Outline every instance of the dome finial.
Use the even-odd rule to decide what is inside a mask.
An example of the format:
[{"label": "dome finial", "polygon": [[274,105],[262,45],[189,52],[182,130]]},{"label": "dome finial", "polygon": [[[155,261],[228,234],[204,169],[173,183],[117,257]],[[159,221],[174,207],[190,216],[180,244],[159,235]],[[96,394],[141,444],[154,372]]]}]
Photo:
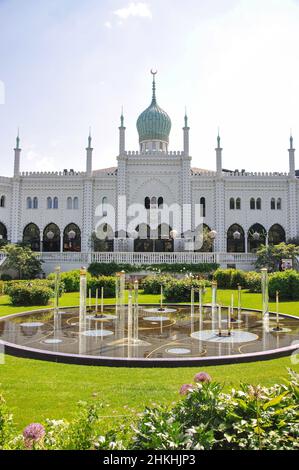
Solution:
[{"label": "dome finial", "polygon": [[290,149],[293,149],[293,141],[292,128],[290,131]]},{"label": "dome finial", "polygon": [[16,149],[20,149],[20,131],[18,126],[18,128],[16,140]]},{"label": "dome finial", "polygon": [[151,73],[153,76],[153,89],[152,104],[155,104],[156,102],[156,86],[155,77],[158,72],[156,71],[158,70],[155,70],[151,69]]},{"label": "dome finial", "polygon": [[121,112],[121,118],[120,116],[121,123],[121,127],[124,127],[124,109],[122,105]]}]

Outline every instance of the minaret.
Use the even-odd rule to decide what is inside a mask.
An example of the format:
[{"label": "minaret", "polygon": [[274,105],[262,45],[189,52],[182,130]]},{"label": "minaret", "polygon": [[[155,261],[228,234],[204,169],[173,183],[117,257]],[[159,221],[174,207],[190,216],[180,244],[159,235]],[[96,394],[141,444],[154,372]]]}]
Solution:
[{"label": "minaret", "polygon": [[184,118],[185,124],[183,128],[184,138],[184,154],[185,156],[189,156],[189,135],[190,127],[188,127],[188,122],[187,109],[185,112],[185,116]]},{"label": "minaret", "polygon": [[291,177],[295,177],[295,150],[293,147],[293,138],[291,133],[290,140],[290,147],[288,151],[289,151],[289,176]]},{"label": "minaret", "polygon": [[20,144],[19,129],[18,132],[16,140],[16,147],[14,150],[14,177],[18,177],[20,174],[20,159],[21,151]]},{"label": "minaret", "polygon": [[88,141],[88,146],[86,149],[86,172],[87,176],[91,177],[92,175],[92,157],[93,149],[91,145],[92,141],[91,133],[91,129],[89,134]]},{"label": "minaret", "polygon": [[123,155],[125,152],[125,132],[126,128],[124,126],[124,121],[123,110],[122,108],[121,116],[120,121],[121,119],[121,124],[119,128],[119,155]]},{"label": "minaret", "polygon": [[217,176],[219,176],[219,178],[222,174],[222,154],[221,141],[219,133],[219,130],[218,132],[217,142],[216,155],[216,166]]}]

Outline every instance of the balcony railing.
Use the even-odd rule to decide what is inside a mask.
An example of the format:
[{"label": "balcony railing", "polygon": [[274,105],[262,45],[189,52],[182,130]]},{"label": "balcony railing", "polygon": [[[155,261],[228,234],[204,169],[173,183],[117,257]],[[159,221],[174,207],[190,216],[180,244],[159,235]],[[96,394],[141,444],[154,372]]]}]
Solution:
[{"label": "balcony railing", "polygon": [[253,264],[256,260],[256,255],[251,253],[203,253],[181,252],[166,253],[114,252],[93,252],[89,253],[67,252],[62,253],[58,252],[39,253],[40,258],[46,262],[73,263],[77,263],[83,265],[95,262],[100,263],[122,263],[135,265],[168,264],[198,264],[202,263],[233,264],[239,265],[242,264]]}]

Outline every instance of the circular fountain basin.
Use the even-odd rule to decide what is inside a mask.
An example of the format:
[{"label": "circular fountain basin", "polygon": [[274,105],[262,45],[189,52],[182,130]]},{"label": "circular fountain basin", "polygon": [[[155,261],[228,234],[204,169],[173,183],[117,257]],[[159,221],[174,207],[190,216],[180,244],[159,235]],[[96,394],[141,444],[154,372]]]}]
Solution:
[{"label": "circular fountain basin", "polygon": [[[126,366],[139,367],[170,367],[234,363],[262,360],[289,355],[299,347],[299,318],[288,315],[280,315],[279,319],[280,331],[273,331],[272,323],[276,318],[276,314],[270,314],[268,328],[263,324],[261,311],[247,309],[240,314],[241,323],[232,323],[230,337],[227,330],[227,311],[223,310],[220,336],[217,328],[219,324],[218,314],[212,315],[211,307],[205,306],[203,317],[192,316],[190,305],[166,305],[167,315],[157,313],[158,307],[153,305],[141,306],[132,313],[130,326],[128,323],[128,313],[125,307],[118,316],[115,306],[105,306],[104,311],[98,318],[93,315],[88,315],[85,321],[79,320],[79,308],[63,308],[63,315],[51,309],[42,311],[28,312],[8,316],[0,319],[0,342],[4,345],[6,353],[18,356],[59,362],[92,365]],[[146,312],[154,312],[158,314],[146,316]],[[208,318],[210,323],[204,323]]]}]

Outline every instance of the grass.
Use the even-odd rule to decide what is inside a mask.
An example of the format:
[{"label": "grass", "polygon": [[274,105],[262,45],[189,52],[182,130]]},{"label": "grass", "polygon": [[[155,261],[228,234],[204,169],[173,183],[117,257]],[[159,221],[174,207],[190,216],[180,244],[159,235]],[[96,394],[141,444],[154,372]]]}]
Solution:
[{"label": "grass", "polygon": [[[178,389],[182,383],[189,383],[199,368],[150,369],[132,368],[113,368],[70,365],[23,359],[5,356],[5,364],[0,366],[0,389],[14,415],[18,429],[22,429],[27,423],[43,421],[47,418],[70,418],[76,410],[76,403],[80,400],[98,400],[110,406],[103,410],[105,427],[111,427],[118,421],[129,414],[134,415],[139,410],[154,402],[168,404],[178,399]],[[288,357],[277,360],[244,364],[205,367],[206,371],[216,380],[222,382],[226,388],[237,386],[242,381],[257,384],[270,385],[284,380],[287,376],[287,368],[289,367],[299,372],[299,364],[294,365]],[[242,303],[243,307],[261,308],[261,294],[248,294],[242,291]],[[0,316],[24,311],[24,307],[15,308],[10,305],[8,297],[2,296],[0,300]],[[299,315],[299,302],[282,302],[280,312]],[[79,294],[65,294],[61,299],[61,306],[79,305]],[[159,296],[144,295],[140,292],[139,299],[141,303],[159,303]],[[233,291],[219,290],[219,298],[220,303],[228,304]],[[114,303],[114,299],[106,299],[104,303]],[[210,292],[208,292],[205,301],[210,302]],[[269,307],[274,310],[275,306],[272,302]],[[32,311],[40,307],[31,307]]]}]

